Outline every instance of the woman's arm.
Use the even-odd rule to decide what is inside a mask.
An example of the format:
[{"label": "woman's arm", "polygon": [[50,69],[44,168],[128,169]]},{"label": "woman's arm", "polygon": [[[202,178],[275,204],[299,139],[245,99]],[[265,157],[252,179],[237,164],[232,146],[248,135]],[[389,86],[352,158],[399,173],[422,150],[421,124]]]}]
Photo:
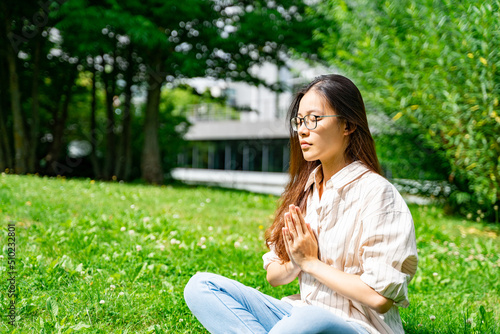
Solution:
[{"label": "woman's arm", "polygon": [[266,277],[269,283],[274,287],[287,284],[293,281],[297,277],[301,270],[299,267],[290,261],[283,264],[277,262],[273,262],[268,265],[267,270],[267,275]]},{"label": "woman's arm", "polygon": [[319,281],[331,289],[348,298],[359,302],[373,309],[379,313],[385,313],[390,310],[393,304],[393,301],[381,295],[361,280],[360,276],[352,274],[345,273],[322,262],[318,259],[314,260],[304,261],[302,264],[302,270],[314,277]]},{"label": "woman's arm", "polygon": [[392,307],[393,301],[381,295],[362,281],[358,275],[350,274],[345,273],[326,264],[320,261],[318,257],[318,248],[317,241],[311,228],[305,221],[298,207],[290,206],[290,212],[285,215],[285,226],[283,233],[286,248],[291,260],[303,271],[309,274],[331,289],[348,298],[359,302],[373,309],[379,313],[385,313]]}]

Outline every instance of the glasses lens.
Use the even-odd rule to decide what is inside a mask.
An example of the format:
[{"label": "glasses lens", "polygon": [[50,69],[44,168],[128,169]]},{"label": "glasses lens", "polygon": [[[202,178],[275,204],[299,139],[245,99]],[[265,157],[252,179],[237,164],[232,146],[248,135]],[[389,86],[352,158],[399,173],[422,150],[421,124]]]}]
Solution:
[{"label": "glasses lens", "polygon": [[300,120],[296,117],[295,117],[291,119],[291,126],[294,131],[297,131],[298,127],[298,123]]},{"label": "glasses lens", "polygon": [[306,126],[309,130],[312,130],[316,128],[316,117],[313,115],[307,115],[304,117],[304,121]]}]

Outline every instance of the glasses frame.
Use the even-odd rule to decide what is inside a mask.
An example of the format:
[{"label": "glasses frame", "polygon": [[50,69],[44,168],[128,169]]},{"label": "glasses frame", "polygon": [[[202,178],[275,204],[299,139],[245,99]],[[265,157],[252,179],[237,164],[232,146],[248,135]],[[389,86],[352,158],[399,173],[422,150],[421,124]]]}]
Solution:
[{"label": "glasses frame", "polygon": [[[341,117],[341,115],[324,115],[320,116],[311,114],[309,114],[302,117],[297,117],[299,116],[294,117],[290,120],[291,126],[293,131],[297,132],[301,125],[304,124],[307,129],[312,130],[316,129],[317,125],[317,122],[318,118],[329,117]],[[314,121],[314,127],[310,128],[306,124],[311,121],[310,117],[313,117]],[[308,120],[305,119],[307,118]]]}]

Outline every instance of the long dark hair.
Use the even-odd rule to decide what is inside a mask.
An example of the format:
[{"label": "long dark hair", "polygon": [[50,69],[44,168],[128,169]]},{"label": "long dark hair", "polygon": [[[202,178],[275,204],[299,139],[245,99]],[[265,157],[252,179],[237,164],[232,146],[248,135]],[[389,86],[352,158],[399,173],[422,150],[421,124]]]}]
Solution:
[{"label": "long dark hair", "polygon": [[[362,161],[371,171],[382,175],[380,165],[376,154],[374,141],[369,130],[364,103],[360,92],[352,81],[341,75],[332,74],[319,76],[297,93],[288,110],[287,121],[290,125],[290,120],[297,115],[301,99],[309,91],[313,89],[324,97],[330,107],[334,110],[353,132],[349,136],[349,141],[344,154],[347,161]],[[266,232],[266,243],[274,245],[275,251],[282,261],[286,263],[290,260],[286,252],[282,235],[282,229],[284,225],[283,214],[287,212],[289,204],[294,204],[300,207],[304,214],[306,210],[306,201],[313,187],[304,191],[309,176],[314,169],[320,164],[320,160],[312,161],[306,161],[303,156],[298,137],[298,133],[292,130],[289,124],[290,138],[290,152],[289,181],[280,199],[280,203],[275,213],[274,222]]]}]

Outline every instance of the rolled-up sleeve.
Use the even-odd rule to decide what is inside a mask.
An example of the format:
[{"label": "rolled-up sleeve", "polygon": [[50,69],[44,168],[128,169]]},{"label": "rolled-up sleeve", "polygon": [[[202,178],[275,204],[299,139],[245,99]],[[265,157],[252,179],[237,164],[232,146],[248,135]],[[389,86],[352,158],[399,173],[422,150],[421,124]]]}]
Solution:
[{"label": "rolled-up sleeve", "polygon": [[408,285],[416,272],[418,259],[413,221],[410,212],[394,211],[378,212],[362,219],[362,231],[360,243],[360,260],[363,272],[360,279],[384,297],[394,300],[396,306],[407,307],[409,303],[408,296]]},{"label": "rolled-up sleeve", "polygon": [[275,253],[273,244],[271,244],[269,245],[270,251],[266,253],[262,256],[263,262],[264,260],[263,266],[266,271],[270,263],[275,262],[279,262],[281,261],[277,254]]}]

